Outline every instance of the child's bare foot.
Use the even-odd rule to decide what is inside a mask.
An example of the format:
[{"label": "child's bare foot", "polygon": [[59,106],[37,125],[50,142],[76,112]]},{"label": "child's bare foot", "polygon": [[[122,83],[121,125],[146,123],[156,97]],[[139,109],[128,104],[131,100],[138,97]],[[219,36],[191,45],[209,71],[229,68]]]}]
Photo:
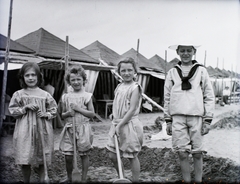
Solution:
[{"label": "child's bare foot", "polygon": [[60,184],[64,184],[71,183],[71,179],[70,178],[67,178],[63,179],[61,182],[60,180]]}]

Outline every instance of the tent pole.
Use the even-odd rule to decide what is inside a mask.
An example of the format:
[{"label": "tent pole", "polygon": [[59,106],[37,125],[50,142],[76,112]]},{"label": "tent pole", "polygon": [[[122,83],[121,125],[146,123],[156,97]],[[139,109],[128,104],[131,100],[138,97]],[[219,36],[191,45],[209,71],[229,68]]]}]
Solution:
[{"label": "tent pole", "polygon": [[6,51],[4,67],[3,82],[2,86],[1,103],[1,110],[0,127],[0,134],[2,130],[2,129],[4,113],[5,105],[5,97],[7,81],[8,67],[9,58],[10,42],[11,29],[12,13],[12,8],[13,0],[11,0],[10,3],[10,10],[9,17],[8,30],[8,34],[6,46]]},{"label": "tent pole", "polygon": [[139,59],[138,61],[139,49],[140,39],[138,39],[137,44],[137,53],[136,58],[137,56],[136,63],[138,67],[139,65]]},{"label": "tent pole", "polygon": [[231,64],[231,74],[230,87],[231,91],[230,89],[230,99],[229,104],[231,104],[232,98],[232,87],[233,89],[232,80],[232,68],[233,66]]},{"label": "tent pole", "polygon": [[207,56],[206,52],[207,53],[205,49],[205,54],[204,61],[204,65],[206,68],[206,54]]},{"label": "tent pole", "polygon": [[[223,91],[224,87],[223,86],[223,74],[222,77],[222,103],[223,101]],[[223,60],[223,70],[224,68],[224,58]]]},{"label": "tent pole", "polygon": [[[66,36],[65,51],[65,74],[64,75],[66,79],[67,70],[68,72],[69,58],[69,40],[68,36]],[[64,82],[64,90],[67,94],[67,84],[65,79]]]},{"label": "tent pole", "polygon": [[[217,75],[215,71],[215,98],[218,97],[218,91],[217,80]],[[218,65],[218,57],[217,59],[217,67]],[[219,99],[220,98],[218,98],[218,99]]]},{"label": "tent pole", "polygon": [[167,50],[165,50],[165,79],[166,81],[167,69]]}]

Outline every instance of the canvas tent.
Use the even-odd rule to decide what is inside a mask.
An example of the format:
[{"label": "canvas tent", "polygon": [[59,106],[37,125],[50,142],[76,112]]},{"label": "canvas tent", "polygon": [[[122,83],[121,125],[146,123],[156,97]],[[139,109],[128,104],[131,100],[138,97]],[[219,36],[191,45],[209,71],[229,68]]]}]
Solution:
[{"label": "canvas tent", "polygon": [[[59,38],[42,28],[38,29],[38,30],[28,34],[16,40],[16,42],[17,42],[35,51],[35,55],[41,56],[46,58],[55,59],[64,59],[65,57],[65,49],[66,45],[65,41]],[[93,63],[98,64],[99,62],[88,55],[84,53],[70,44],[69,45],[69,52],[70,60],[75,61],[83,61],[87,63]]]},{"label": "canvas tent", "polygon": [[[7,84],[8,92],[10,96],[17,90],[20,89],[17,76],[19,68],[21,68],[23,64],[30,61],[37,62],[37,63],[42,61],[43,59],[42,57],[36,56],[34,55],[34,51],[10,39],[9,57],[8,70]],[[6,49],[7,41],[7,37],[1,34],[0,35],[0,72],[1,78],[0,85],[2,90],[2,83],[4,67],[5,63]]]},{"label": "canvas tent", "polygon": [[155,55],[151,58],[148,60],[152,63],[154,63],[159,66],[159,68],[161,71],[161,73],[166,73],[167,69],[167,62],[162,58],[156,54],[157,55]]},{"label": "canvas tent", "polygon": [[35,62],[40,62],[42,58],[33,55],[34,51],[23,46],[17,43],[10,39],[10,43],[7,57],[7,68],[6,65],[6,56],[7,38],[3,35],[0,34],[0,80],[1,78],[0,85],[1,90],[0,94],[2,98],[1,99],[1,129],[7,127],[8,130],[12,130],[14,126],[15,125],[14,120],[11,116],[8,110],[9,101],[6,101],[6,99],[10,99],[12,95],[15,91],[20,89],[20,86],[18,80],[18,72],[19,68],[21,68],[23,64],[31,60]]},{"label": "canvas tent", "polygon": [[98,60],[99,58],[105,61],[108,65],[112,66],[116,66],[118,64],[117,61],[119,60],[120,56],[120,55],[100,42],[98,40],[81,49],[81,51],[82,51],[87,54],[94,58],[94,59]]},{"label": "canvas tent", "polygon": [[122,57],[120,58],[131,57],[136,61],[139,68],[138,75],[138,81],[140,85],[141,85],[143,89],[143,93],[146,93],[146,95],[150,96],[153,100],[159,104],[162,104],[163,96],[163,88],[164,84],[165,76],[161,67],[161,66],[152,61],[149,60],[141,54],[132,48],[120,56]]},{"label": "canvas tent", "polygon": [[[66,42],[64,41],[42,28],[38,29],[38,30],[28,34],[16,40],[19,43],[27,47],[31,48],[35,51],[35,55],[40,56],[45,58],[43,63],[39,64],[44,76],[50,79],[50,84],[56,87],[54,97],[58,103],[61,96],[64,89],[64,66],[60,69],[58,68],[50,67],[55,61],[62,66],[63,61],[66,57],[65,52],[66,46]],[[73,62],[78,62],[81,64],[90,65],[95,64],[96,66],[100,62],[91,57],[73,46],[69,43],[69,63]],[[86,89],[90,92],[94,90],[99,71],[97,70],[86,70],[90,80],[88,82],[90,87]]]},{"label": "canvas tent", "polygon": [[[116,66],[120,57],[120,55],[108,47],[97,40],[98,41],[93,42],[80,50],[97,60],[102,60],[108,64],[106,65],[112,66]],[[113,99],[114,95],[114,91],[118,83],[119,83],[112,74],[108,69],[108,71],[104,70],[105,71],[100,71],[99,74],[96,84],[96,88],[94,94],[97,99],[103,99],[105,94],[109,99]]]},{"label": "canvas tent", "polygon": [[240,80],[237,78],[225,78],[219,79],[211,78],[211,82],[213,86],[214,92],[216,97],[220,97],[222,96],[222,92],[225,87],[228,86],[231,92],[240,92],[239,89],[240,91]]}]

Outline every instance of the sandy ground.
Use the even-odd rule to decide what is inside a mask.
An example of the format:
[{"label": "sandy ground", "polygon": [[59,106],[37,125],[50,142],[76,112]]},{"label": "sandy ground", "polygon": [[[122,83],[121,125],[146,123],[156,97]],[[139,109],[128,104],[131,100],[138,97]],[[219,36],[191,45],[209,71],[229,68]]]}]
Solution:
[{"label": "sandy ground", "polygon": [[[212,182],[210,181],[240,182],[240,149],[239,145],[240,135],[240,126],[232,126],[233,122],[239,124],[239,120],[237,116],[239,113],[239,104],[232,104],[224,107],[216,105],[214,119],[212,123],[212,130],[204,138],[206,148],[208,152],[204,160],[204,174],[203,179]],[[143,113],[139,115],[140,120],[143,122],[145,139],[143,148],[139,155],[141,166],[141,170],[140,181],[145,182],[174,182],[180,180],[181,177],[178,160],[176,156],[171,150],[171,139],[165,140],[151,140],[151,136],[160,132],[156,127],[155,121],[158,116],[163,117],[163,113]],[[93,144],[94,148],[90,156],[90,165],[88,176],[88,182],[111,182],[117,177],[116,172],[113,168],[108,156],[106,149],[104,148],[107,142],[109,128],[111,124],[110,120],[104,120],[104,122],[95,121],[91,123],[94,134],[94,140]],[[12,135],[8,135],[7,137],[1,137],[0,142],[1,149],[0,178],[3,182],[10,183],[22,180],[20,169],[14,164],[12,144]],[[51,182],[56,183],[63,179],[66,175],[64,159],[58,149],[59,145],[59,136],[61,129],[59,128],[54,130],[55,148],[55,159],[54,163],[49,172]],[[129,169],[129,164],[125,160],[124,163],[126,170],[126,177],[131,179],[131,173]],[[35,173],[31,180],[34,184],[38,178]],[[81,169],[81,163],[79,160],[79,166]]]},{"label": "sandy ground", "polygon": [[[210,130],[209,134],[205,135],[204,140],[206,149],[209,155],[216,157],[228,158],[234,161],[240,165],[240,148],[239,144],[240,138],[240,127],[234,128],[227,128],[221,129],[217,128]],[[110,119],[105,122],[94,123],[92,126],[94,130],[94,141],[93,145],[99,147],[105,147],[107,140],[107,135],[110,125]],[[214,114],[214,118],[212,124],[213,125],[222,119],[226,117],[230,117],[234,115],[240,108],[239,104],[232,104],[223,107],[218,105],[216,105]],[[145,131],[145,136],[144,145],[153,148],[172,148],[171,143],[171,139],[165,140],[150,140],[150,136],[158,133],[158,130],[152,131]],[[145,127],[150,127],[154,125],[157,117],[163,117],[163,113],[140,113],[139,117]],[[56,140],[55,148],[58,149],[58,145]]]}]

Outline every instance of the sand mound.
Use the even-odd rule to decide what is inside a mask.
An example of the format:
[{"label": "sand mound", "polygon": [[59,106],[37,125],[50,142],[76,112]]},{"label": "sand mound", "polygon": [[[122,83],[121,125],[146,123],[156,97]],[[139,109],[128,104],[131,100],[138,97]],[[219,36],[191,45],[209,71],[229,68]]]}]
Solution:
[{"label": "sand mound", "polygon": [[240,111],[236,112],[233,112],[231,113],[227,116],[222,118],[213,125],[210,127],[213,129],[217,128],[218,129],[227,129],[231,128],[240,127]]},{"label": "sand mound", "polygon": [[[139,159],[141,164],[141,173],[140,180],[143,182],[173,182],[177,181],[181,179],[180,167],[178,162],[177,155],[173,153],[171,149],[167,148],[159,149],[161,148],[153,148],[143,147],[143,148],[139,155]],[[206,155],[204,156],[203,177],[203,182],[225,182],[229,183],[236,182],[240,182],[240,166],[237,166],[235,163],[228,159],[221,158],[217,158],[210,156]],[[108,156],[108,151],[104,148],[100,148],[94,147],[90,153],[90,166],[88,176],[88,182],[107,182],[111,183],[113,179],[117,177],[116,172],[113,168],[113,166]],[[11,183],[18,182],[22,180],[21,170],[20,170],[19,166],[15,165],[13,158],[9,156],[5,156],[1,158],[0,167],[0,173],[1,183]],[[57,183],[62,180],[66,177],[65,164],[63,155],[59,151],[55,151],[55,157],[53,163],[49,168],[49,176],[52,183]],[[126,170],[127,178],[131,178],[131,173],[129,169],[129,163],[127,159],[123,159],[124,166]],[[33,174],[31,178],[31,182],[38,182],[38,176],[33,170]],[[81,169],[81,161],[78,157],[78,163],[80,171]],[[191,163],[193,158],[190,158]]]}]

